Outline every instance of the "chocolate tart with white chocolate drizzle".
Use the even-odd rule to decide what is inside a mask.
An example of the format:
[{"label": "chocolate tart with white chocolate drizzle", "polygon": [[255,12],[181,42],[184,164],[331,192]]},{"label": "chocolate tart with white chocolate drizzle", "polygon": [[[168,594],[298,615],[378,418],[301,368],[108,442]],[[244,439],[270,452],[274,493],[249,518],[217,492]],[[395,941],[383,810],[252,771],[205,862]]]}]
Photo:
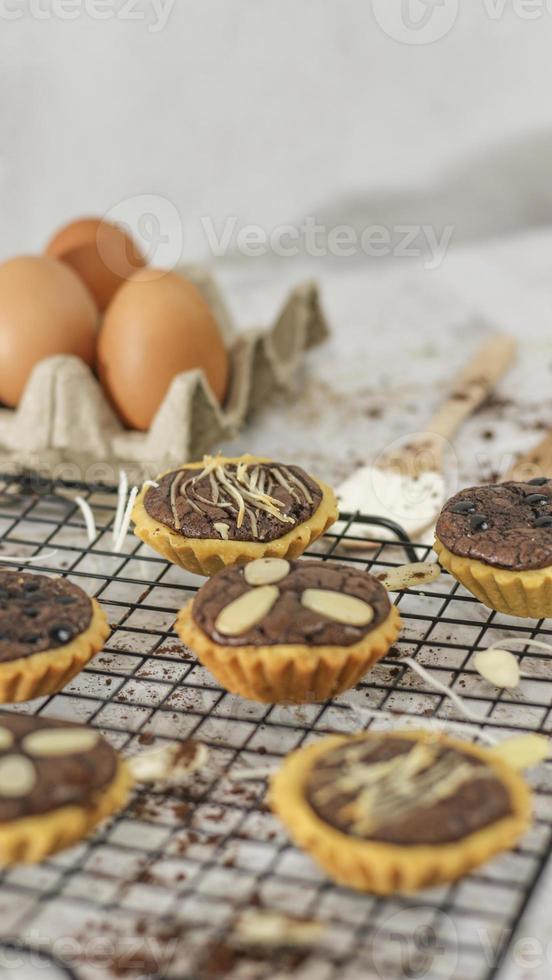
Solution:
[{"label": "chocolate tart with white chocolate drizzle", "polygon": [[367,670],[385,654],[399,635],[401,624],[397,608],[391,604],[386,589],[370,574],[355,567],[334,562],[264,558],[245,565],[224,569],[203,585],[192,602],[179,613],[176,628],[181,638],[196,654],[200,660],[229,691],[263,702],[303,702],[324,700],[355,685]]},{"label": "chocolate tart with white chocolate drizzle", "polygon": [[336,520],[337,512],[335,496],[327,486],[298,467],[251,456],[232,458],[207,456],[200,462],[186,464],[157,478],[154,486],[145,486],[137,499],[132,515],[137,536],[171,561],[197,573],[211,575],[228,565],[243,564],[264,556],[291,558],[298,556]]},{"label": "chocolate tart with white chocolate drizzle", "polygon": [[531,793],[517,770],[541,761],[548,752],[548,740],[531,737],[508,740],[502,748],[486,749],[444,735],[406,730],[402,732],[369,732],[354,736],[331,736],[289,755],[271,782],[271,804],[296,843],[306,849],[339,884],[379,894],[414,891],[459,878],[494,855],[513,846],[527,828],[531,813]]}]

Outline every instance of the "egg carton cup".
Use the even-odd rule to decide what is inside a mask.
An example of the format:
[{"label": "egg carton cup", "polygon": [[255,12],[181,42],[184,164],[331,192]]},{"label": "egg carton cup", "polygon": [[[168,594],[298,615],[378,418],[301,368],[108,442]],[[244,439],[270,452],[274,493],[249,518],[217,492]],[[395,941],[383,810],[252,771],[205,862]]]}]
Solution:
[{"label": "egg carton cup", "polygon": [[116,483],[121,467],[137,482],[185,461],[199,458],[223,440],[234,437],[247,419],[266,402],[268,393],[276,389],[289,389],[304,351],[322,341],[329,332],[315,282],[301,284],[290,293],[272,327],[237,332],[223,296],[210,274],[200,266],[187,266],[176,270],[194,282],[212,309],[231,360],[231,384],[224,408],[219,405],[202,370],[186,371],[175,377],[147,433],[126,429],[116,415],[92,370],[76,356],[60,355],[44,359],[34,368],[17,409],[0,409],[0,466],[3,472],[18,473],[32,471],[49,477],[108,483]]}]

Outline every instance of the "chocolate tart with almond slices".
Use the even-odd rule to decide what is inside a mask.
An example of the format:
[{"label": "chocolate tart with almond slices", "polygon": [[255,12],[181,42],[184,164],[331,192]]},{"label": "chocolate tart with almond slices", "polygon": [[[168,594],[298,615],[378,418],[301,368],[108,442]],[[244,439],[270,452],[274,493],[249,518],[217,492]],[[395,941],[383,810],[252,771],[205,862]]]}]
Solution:
[{"label": "chocolate tart with almond slices", "polygon": [[146,484],[137,498],[132,515],[135,526],[135,534],[170,561],[192,572],[209,576],[227,566],[245,563],[263,557],[296,558],[337,519],[338,513],[335,495],[331,489],[298,467],[248,455],[237,458],[205,457],[202,462],[188,463],[157,478],[154,485]]},{"label": "chocolate tart with almond slices", "polygon": [[82,839],[102,820],[125,805],[132,782],[127,766],[99,733],[93,729],[51,719],[0,712],[0,866],[35,862]]},{"label": "chocolate tart with almond slices", "polygon": [[513,616],[537,618],[552,616],[552,480],[539,478],[526,483],[512,482],[464,489],[446,503],[437,522],[435,548],[441,565],[488,607]]},{"label": "chocolate tart with almond slices", "polygon": [[96,600],[87,596],[79,587],[64,578],[0,569],[0,702],[9,703],[29,700],[58,691],[76,675],[103,646],[110,632],[106,617]]},{"label": "chocolate tart with almond slices", "polygon": [[404,892],[408,893],[458,879],[493,856],[514,846],[528,826],[532,810],[531,793],[526,782],[498,751],[485,749],[444,735],[411,731],[369,732],[354,736],[330,736],[290,754],[271,781],[270,803],[296,844],[306,850],[338,884],[382,895]]},{"label": "chocolate tart with almond slices", "polygon": [[257,701],[269,703],[282,702],[299,703],[325,700],[355,685],[371,666],[386,654],[400,633],[401,620],[383,585],[367,572],[348,565],[318,560],[291,560],[279,558],[263,558],[241,566],[224,569],[203,585],[193,600],[179,614],[176,625],[178,635],[227,690]]}]

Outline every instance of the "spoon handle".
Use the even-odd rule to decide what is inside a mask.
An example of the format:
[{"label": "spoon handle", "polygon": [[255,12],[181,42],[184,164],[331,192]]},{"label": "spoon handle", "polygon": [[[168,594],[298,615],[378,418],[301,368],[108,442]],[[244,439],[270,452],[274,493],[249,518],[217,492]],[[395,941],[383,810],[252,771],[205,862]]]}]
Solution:
[{"label": "spoon handle", "polygon": [[549,432],[532,450],[519,460],[512,464],[502,479],[505,481],[512,480],[524,482],[539,477],[552,477],[552,432]]},{"label": "spoon handle", "polygon": [[428,431],[446,439],[451,439],[461,425],[485,400],[512,364],[516,351],[516,341],[508,335],[496,335],[483,344],[454,381],[451,393],[445,402],[432,418],[427,427]]},{"label": "spoon handle", "polygon": [[482,345],[473,357],[457,376],[448,397],[428,424],[424,433],[409,440],[408,444],[390,453],[384,454],[377,463],[380,469],[393,467],[413,477],[429,471],[438,471],[442,470],[444,448],[462,424],[485,400],[512,363],[516,350],[516,341],[508,335],[496,335]]}]

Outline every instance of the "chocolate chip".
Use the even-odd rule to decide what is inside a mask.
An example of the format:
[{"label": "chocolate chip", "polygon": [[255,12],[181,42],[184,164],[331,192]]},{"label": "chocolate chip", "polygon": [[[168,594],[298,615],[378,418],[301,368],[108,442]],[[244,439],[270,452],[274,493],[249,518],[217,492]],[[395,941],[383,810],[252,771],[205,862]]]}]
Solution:
[{"label": "chocolate chip", "polygon": [[552,516],[547,515],[537,519],[534,524],[535,527],[552,527]]},{"label": "chocolate chip", "polygon": [[50,632],[50,636],[53,642],[62,645],[68,643],[72,638],[74,634],[73,630],[69,627],[58,626],[53,628]]},{"label": "chocolate chip", "polygon": [[39,614],[39,610],[33,607],[26,607],[22,610],[24,615],[29,618],[36,618]]},{"label": "chocolate chip", "polygon": [[454,505],[451,509],[452,513],[463,514],[467,514],[474,513],[476,509],[476,505],[472,501],[468,500],[463,500]]},{"label": "chocolate chip", "polygon": [[60,595],[55,597],[55,603],[65,605],[74,604],[76,600],[74,597],[66,595]]},{"label": "chocolate chip", "polygon": [[487,530],[489,528],[489,524],[486,516],[480,514],[476,514],[471,518],[470,525],[471,530],[475,532]]},{"label": "chocolate chip", "polygon": [[526,503],[530,505],[548,502],[550,498],[546,495],[535,493],[531,493],[533,494],[529,494],[524,498]]},{"label": "chocolate chip", "polygon": [[24,644],[33,645],[37,643],[40,639],[40,635],[33,635],[29,634],[21,637],[20,641]]},{"label": "chocolate chip", "polygon": [[40,588],[40,584],[34,581],[30,580],[26,580],[23,584],[24,591],[28,593],[33,592],[37,592]]},{"label": "chocolate chip", "polygon": [[529,481],[528,480],[528,485],[537,486],[542,486],[550,482],[548,478],[544,478],[540,477],[541,478],[535,478]]}]

